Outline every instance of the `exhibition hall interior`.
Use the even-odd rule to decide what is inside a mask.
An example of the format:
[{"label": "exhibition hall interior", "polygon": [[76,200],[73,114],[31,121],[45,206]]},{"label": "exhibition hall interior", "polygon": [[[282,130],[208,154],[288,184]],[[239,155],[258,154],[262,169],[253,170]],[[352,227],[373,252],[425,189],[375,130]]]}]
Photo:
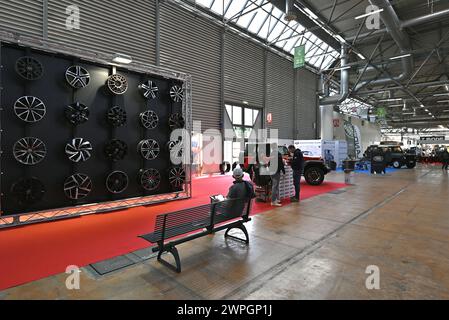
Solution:
[{"label": "exhibition hall interior", "polygon": [[[449,2],[444,0],[138,0],[134,1],[26,0],[0,0],[0,300],[227,300],[231,301],[298,300],[449,300]],[[262,308],[239,310],[251,314],[270,311]]]}]

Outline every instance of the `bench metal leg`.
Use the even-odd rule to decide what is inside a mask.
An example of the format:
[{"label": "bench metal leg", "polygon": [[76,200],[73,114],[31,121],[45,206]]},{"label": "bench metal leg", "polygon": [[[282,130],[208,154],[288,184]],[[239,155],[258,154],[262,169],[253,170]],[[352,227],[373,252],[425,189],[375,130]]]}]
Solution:
[{"label": "bench metal leg", "polygon": [[[225,238],[230,238],[239,241],[243,242],[248,245],[249,243],[249,236],[248,232],[246,228],[242,223],[241,225],[228,228],[225,234]],[[234,229],[238,229],[241,230],[244,234],[246,239],[242,239],[242,238],[230,235],[229,232]]]},{"label": "bench metal leg", "polygon": [[[178,273],[181,273],[181,265],[180,258],[178,252],[178,250],[174,246],[169,249],[164,251],[159,251],[158,258],[157,258],[160,263],[174,271]],[[171,253],[175,260],[175,264],[177,265],[173,265],[162,258],[162,253],[165,252]]]}]

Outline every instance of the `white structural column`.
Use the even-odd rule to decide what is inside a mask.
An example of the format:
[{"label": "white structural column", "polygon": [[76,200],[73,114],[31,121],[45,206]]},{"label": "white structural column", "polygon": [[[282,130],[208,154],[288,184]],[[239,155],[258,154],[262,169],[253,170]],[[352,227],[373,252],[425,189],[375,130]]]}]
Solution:
[{"label": "white structural column", "polygon": [[330,106],[320,106],[321,118],[321,139],[324,140],[330,141],[334,139],[333,122],[333,106],[329,105]]}]

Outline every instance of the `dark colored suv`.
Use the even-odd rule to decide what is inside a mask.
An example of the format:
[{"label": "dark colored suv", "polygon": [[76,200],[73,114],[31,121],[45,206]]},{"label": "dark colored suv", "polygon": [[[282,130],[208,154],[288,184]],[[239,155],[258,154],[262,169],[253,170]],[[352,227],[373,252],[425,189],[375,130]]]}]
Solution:
[{"label": "dark colored suv", "polygon": [[416,155],[411,153],[404,152],[400,145],[374,145],[369,147],[364,154],[364,157],[370,159],[371,155],[371,150],[375,148],[379,148],[383,151],[386,162],[388,166],[391,166],[397,169],[404,167],[402,166],[407,166],[407,168],[412,169],[416,167]]},{"label": "dark colored suv", "polygon": [[[244,152],[241,153],[240,158],[241,162],[240,164],[243,170],[249,173],[252,177],[254,182],[258,185],[264,185],[266,182],[266,178],[258,174],[260,166],[264,164],[264,160],[259,159],[259,154],[270,155],[271,148],[270,144],[247,144]],[[315,157],[304,155],[305,164],[304,165],[304,175],[306,182],[310,185],[317,186],[322,184],[325,178],[325,175],[331,171],[320,157]],[[279,145],[278,150],[286,161],[289,162],[290,158],[287,147]],[[256,159],[250,158],[256,155]],[[249,154],[249,150],[251,150],[251,157]],[[260,153],[258,148],[264,148],[266,149],[260,149]]]}]

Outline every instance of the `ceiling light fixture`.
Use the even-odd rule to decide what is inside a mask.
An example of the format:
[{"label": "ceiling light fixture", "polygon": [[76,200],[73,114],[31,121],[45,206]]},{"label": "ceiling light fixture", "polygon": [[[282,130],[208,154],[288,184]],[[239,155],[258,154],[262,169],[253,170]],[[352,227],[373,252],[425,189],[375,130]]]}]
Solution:
[{"label": "ceiling light fixture", "polygon": [[405,54],[389,58],[391,60],[401,59],[407,57],[411,56],[411,54],[409,53],[407,54]]},{"label": "ceiling light fixture", "polygon": [[303,10],[313,19],[318,20],[318,16],[308,8],[304,8]]},{"label": "ceiling light fixture", "polygon": [[358,20],[364,18],[371,15],[383,12],[385,10],[382,8],[365,14],[359,15],[361,16],[357,16],[353,19]]},{"label": "ceiling light fixture", "polygon": [[337,71],[342,70],[346,70],[351,68],[351,66],[343,66],[345,67],[341,67],[333,69],[333,70]]},{"label": "ceiling light fixture", "polygon": [[403,100],[402,98],[398,98],[396,99],[389,99],[379,100],[379,102],[390,102],[399,101],[403,101]]},{"label": "ceiling light fixture", "polygon": [[438,94],[434,94],[435,97],[444,96],[449,96],[449,93],[442,93]]},{"label": "ceiling light fixture", "polygon": [[133,60],[131,56],[125,54],[115,53],[112,60],[114,63],[123,64],[128,64],[132,63]]},{"label": "ceiling light fixture", "polygon": [[446,84],[436,84],[438,85],[433,85],[426,88],[430,89],[437,88],[444,86],[445,87],[448,85]]},{"label": "ceiling light fixture", "polygon": [[449,100],[440,100],[442,101],[437,101],[437,103],[449,103]]}]

